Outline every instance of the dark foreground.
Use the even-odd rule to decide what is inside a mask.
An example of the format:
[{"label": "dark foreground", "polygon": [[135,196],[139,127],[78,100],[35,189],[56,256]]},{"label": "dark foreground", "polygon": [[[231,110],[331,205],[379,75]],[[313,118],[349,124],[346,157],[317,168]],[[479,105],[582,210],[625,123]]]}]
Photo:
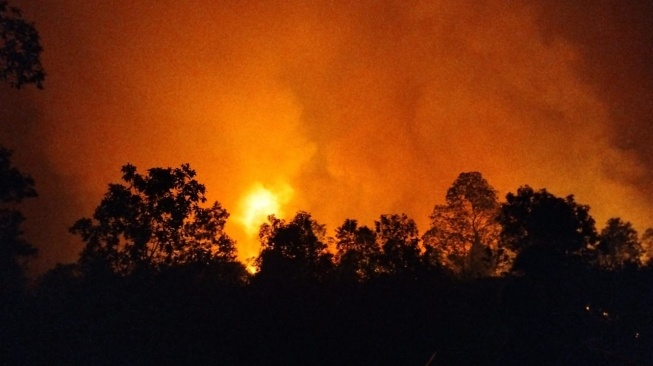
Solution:
[{"label": "dark foreground", "polygon": [[14,365],[203,365],[426,365],[432,365],[653,365],[653,294],[651,269],[616,273],[597,273],[574,279],[540,279],[517,277],[462,282],[442,277],[423,279],[380,279],[363,284],[298,284],[253,282],[246,285],[211,284],[158,278],[150,281],[118,279],[97,283],[50,283],[31,294],[4,300],[1,354],[3,363]]}]

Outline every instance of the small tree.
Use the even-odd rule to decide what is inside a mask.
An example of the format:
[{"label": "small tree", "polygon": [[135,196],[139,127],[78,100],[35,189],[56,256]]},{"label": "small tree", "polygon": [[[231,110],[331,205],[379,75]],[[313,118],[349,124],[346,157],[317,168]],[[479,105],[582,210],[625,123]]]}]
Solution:
[{"label": "small tree", "polygon": [[641,266],[641,257],[644,253],[642,246],[638,239],[638,234],[630,222],[624,222],[619,218],[610,218],[600,234],[599,241],[596,247],[597,255],[597,263],[600,267],[613,270],[617,270],[629,265],[636,266]]},{"label": "small tree", "polygon": [[201,207],[206,202],[204,186],[195,180],[196,173],[187,163],[178,168],[153,168],[148,170],[146,175],[139,174],[133,165],[128,164],[122,167],[123,181],[128,185],[110,184],[108,190],[92,218],[82,218],[72,226],[71,232],[80,236],[85,245],[80,258],[80,264],[84,271],[107,271],[124,275],[140,272],[158,271],[167,268],[183,265],[209,267],[217,263],[235,261],[235,248],[233,240],[223,231],[229,214],[217,201],[211,207]]}]

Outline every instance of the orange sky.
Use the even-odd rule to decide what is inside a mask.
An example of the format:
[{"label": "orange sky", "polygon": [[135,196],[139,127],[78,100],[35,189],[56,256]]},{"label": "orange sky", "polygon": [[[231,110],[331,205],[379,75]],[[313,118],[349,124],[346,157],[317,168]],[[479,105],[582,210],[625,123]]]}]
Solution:
[{"label": "orange sky", "polygon": [[303,208],[332,230],[349,217],[370,225],[380,214],[406,212],[425,231],[433,205],[443,201],[445,191],[460,172],[478,170],[504,195],[525,183],[560,195],[575,194],[579,202],[589,204],[600,228],[611,215],[632,221],[641,230],[651,225],[653,136],[650,120],[653,110],[651,6],[621,1],[580,1],[568,6],[531,1],[307,1],[135,1],[15,1],[41,33],[47,77],[44,91],[2,89],[0,143],[15,150],[15,163],[35,177],[41,198],[25,204],[27,237],[40,248],[41,258],[33,264],[37,272],[76,258],[82,243],[66,231],[77,218],[91,215],[110,182],[118,182],[120,166],[129,161],[141,169],[189,162],[207,188],[210,200],[218,200],[233,214],[227,230],[238,240],[242,258],[257,255],[258,245],[239,224],[246,193],[261,187],[281,194],[279,214],[286,217]]}]

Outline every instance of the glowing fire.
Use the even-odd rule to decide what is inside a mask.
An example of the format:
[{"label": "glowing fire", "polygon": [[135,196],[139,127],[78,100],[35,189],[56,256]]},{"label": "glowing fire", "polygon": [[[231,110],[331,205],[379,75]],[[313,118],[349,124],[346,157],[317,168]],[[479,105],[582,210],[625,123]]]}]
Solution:
[{"label": "glowing fire", "polygon": [[250,189],[241,202],[241,214],[239,220],[248,236],[253,236],[258,232],[260,225],[266,221],[269,215],[274,214],[279,216],[282,215],[282,205],[288,202],[293,190],[289,187],[285,186],[280,189],[274,190],[267,188],[257,181]]}]

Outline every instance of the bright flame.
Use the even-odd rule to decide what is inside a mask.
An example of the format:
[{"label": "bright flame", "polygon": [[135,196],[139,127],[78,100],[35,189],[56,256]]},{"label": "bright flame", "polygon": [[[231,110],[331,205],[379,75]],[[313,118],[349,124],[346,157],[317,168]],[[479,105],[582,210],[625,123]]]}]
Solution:
[{"label": "bright flame", "polygon": [[259,269],[258,267],[252,264],[248,264],[247,266],[246,264],[246,269],[249,273],[253,275],[257,273]]},{"label": "bright flame", "polygon": [[241,214],[239,220],[248,236],[253,237],[258,231],[261,224],[265,222],[268,216],[272,214],[278,215],[282,215],[282,205],[287,203],[292,193],[292,189],[286,185],[277,190],[270,190],[257,181],[241,201]]}]

